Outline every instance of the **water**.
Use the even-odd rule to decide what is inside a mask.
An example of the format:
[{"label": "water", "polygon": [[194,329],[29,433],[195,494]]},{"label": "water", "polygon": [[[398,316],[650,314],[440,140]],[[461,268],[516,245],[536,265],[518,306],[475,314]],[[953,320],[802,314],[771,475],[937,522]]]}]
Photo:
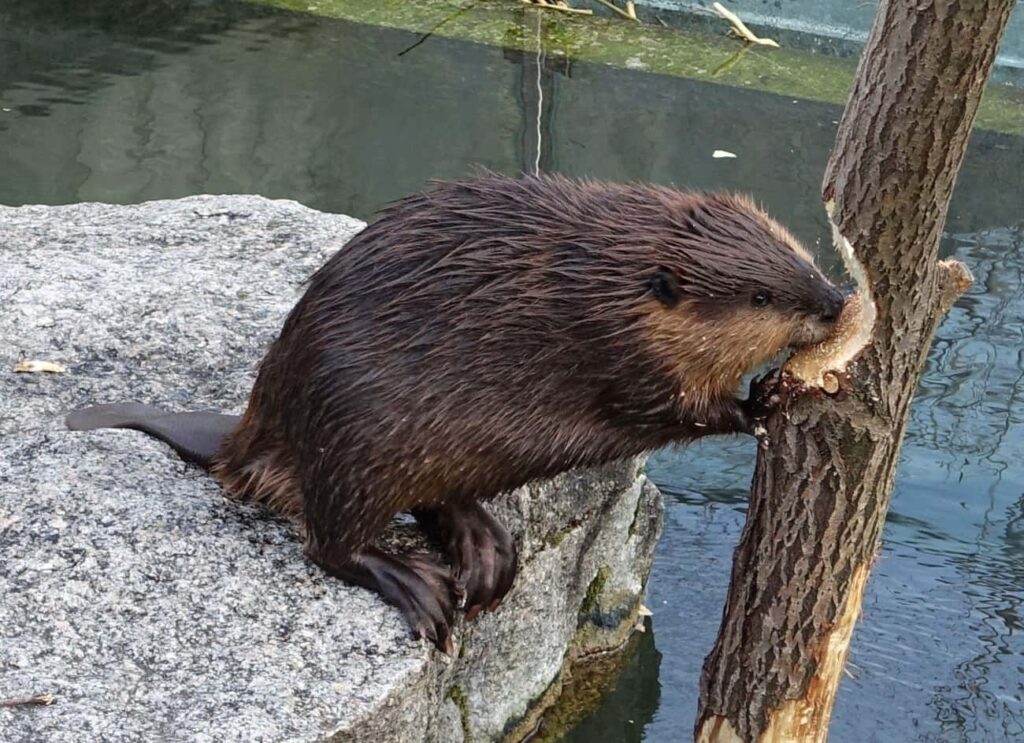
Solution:
[{"label": "water", "polygon": [[[632,71],[559,60],[433,37],[423,41],[408,33],[267,10],[242,3],[163,1],[69,3],[0,1],[0,203],[131,202],[205,192],[255,192],[367,218],[385,201],[419,189],[429,178],[462,176],[478,165],[509,172],[540,167],[572,174],[749,191],[812,246],[827,235],[817,191],[840,111],[834,106]],[[999,741],[1024,736],[1024,244],[1024,139],[978,131],[961,174],[943,248],[968,263],[978,279],[941,328],[915,403],[881,556],[872,577],[833,720],[832,741]],[[692,728],[700,666],[717,630],[733,549],[741,528],[753,457],[751,441],[710,442],[654,457],[649,471],[667,495],[666,531],[658,550],[648,598],[654,624],[601,709],[566,738],[573,741],[684,740]],[[715,148],[737,153],[735,160],[712,160]]]}]

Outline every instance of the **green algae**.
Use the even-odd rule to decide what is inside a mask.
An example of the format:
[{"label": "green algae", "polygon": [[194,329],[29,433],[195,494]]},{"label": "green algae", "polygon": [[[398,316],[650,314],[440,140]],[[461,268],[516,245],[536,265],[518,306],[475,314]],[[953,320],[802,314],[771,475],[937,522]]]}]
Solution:
[{"label": "green algae", "polygon": [[[588,623],[578,629],[570,642],[560,671],[544,691],[531,701],[524,716],[507,724],[501,736],[501,740],[512,741],[527,739],[541,743],[558,740],[578,722],[592,714],[619,677],[622,670],[636,652],[640,639],[637,631],[639,602],[634,600],[631,609],[622,612],[621,619],[613,626],[599,627]],[[588,599],[594,606],[601,598],[601,593],[608,576],[607,568],[603,568],[588,590]],[[646,632],[651,623],[647,622],[642,630]]]},{"label": "green algae", "polygon": [[472,743],[472,734],[471,719],[468,699],[464,690],[460,686],[456,685],[451,687],[446,697],[453,702],[458,710],[465,743]]},{"label": "green algae", "polygon": [[[639,70],[794,98],[841,105],[845,104],[857,65],[854,59],[824,57],[805,51],[748,47],[731,38],[595,16],[581,16],[531,9],[518,0],[480,0],[457,3],[449,0],[249,0],[254,3],[327,17],[525,51],[538,50],[538,36],[544,53],[599,64]],[[1007,85],[989,85],[975,123],[981,128],[1009,134],[1024,135],[1024,91]]]},{"label": "green algae", "polygon": [[579,610],[579,615],[584,618],[591,613],[595,608],[603,592],[611,572],[609,566],[601,566],[588,587],[586,594]]}]

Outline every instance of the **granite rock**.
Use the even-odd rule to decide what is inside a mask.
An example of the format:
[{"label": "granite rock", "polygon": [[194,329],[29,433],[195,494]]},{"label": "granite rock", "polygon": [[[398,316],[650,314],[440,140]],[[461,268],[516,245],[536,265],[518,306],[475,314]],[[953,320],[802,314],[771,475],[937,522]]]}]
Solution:
[{"label": "granite rock", "polygon": [[[661,499],[637,460],[566,475],[507,494],[491,505],[520,544],[522,569],[502,608],[456,629],[457,658],[449,658],[410,636],[400,615],[372,594],[331,579],[308,561],[291,525],[259,509],[228,500],[205,473],[180,461],[167,446],[132,431],[68,432],[61,422],[67,410],[90,403],[135,400],[178,410],[242,411],[260,357],[313,270],[363,226],[358,220],[252,196],[204,196],[130,206],[90,204],[0,209],[0,699],[47,692],[57,699],[53,706],[0,708],[0,741],[445,741],[501,739],[525,724],[553,697],[566,662],[621,642],[632,627],[661,522]],[[64,373],[14,373],[24,359],[59,363]]]}]

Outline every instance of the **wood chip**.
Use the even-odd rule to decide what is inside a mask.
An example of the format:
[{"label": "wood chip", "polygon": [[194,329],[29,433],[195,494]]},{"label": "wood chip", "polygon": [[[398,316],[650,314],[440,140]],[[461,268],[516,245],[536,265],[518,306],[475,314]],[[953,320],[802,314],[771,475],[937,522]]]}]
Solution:
[{"label": "wood chip", "polygon": [[16,373],[62,373],[66,372],[66,368],[59,363],[41,360],[24,360],[17,363],[12,370]]}]

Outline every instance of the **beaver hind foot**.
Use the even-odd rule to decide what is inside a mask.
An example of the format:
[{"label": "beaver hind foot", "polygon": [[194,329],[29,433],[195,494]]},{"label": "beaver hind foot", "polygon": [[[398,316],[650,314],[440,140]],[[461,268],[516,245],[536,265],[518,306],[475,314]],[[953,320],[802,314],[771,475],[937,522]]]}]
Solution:
[{"label": "beaver hind foot", "polygon": [[66,426],[71,430],[81,431],[108,428],[122,428],[142,431],[168,444],[186,461],[209,469],[226,435],[237,426],[241,417],[208,412],[170,413],[154,406],[138,403],[115,403],[94,406],[73,411],[65,419]]},{"label": "beaver hind foot", "polygon": [[417,509],[413,514],[425,532],[442,546],[451,562],[454,576],[465,596],[460,606],[466,607],[466,619],[471,622],[481,610],[494,611],[512,586],[517,570],[517,553],[513,539],[506,529],[480,503],[470,502],[430,509]]},{"label": "beaver hind foot", "polygon": [[309,556],[327,573],[348,583],[369,589],[402,612],[415,636],[429,640],[441,650],[451,656],[455,653],[450,631],[454,621],[455,600],[461,592],[449,570],[433,561],[428,555],[420,553],[390,554],[369,545],[341,562],[324,553],[312,549]]}]

